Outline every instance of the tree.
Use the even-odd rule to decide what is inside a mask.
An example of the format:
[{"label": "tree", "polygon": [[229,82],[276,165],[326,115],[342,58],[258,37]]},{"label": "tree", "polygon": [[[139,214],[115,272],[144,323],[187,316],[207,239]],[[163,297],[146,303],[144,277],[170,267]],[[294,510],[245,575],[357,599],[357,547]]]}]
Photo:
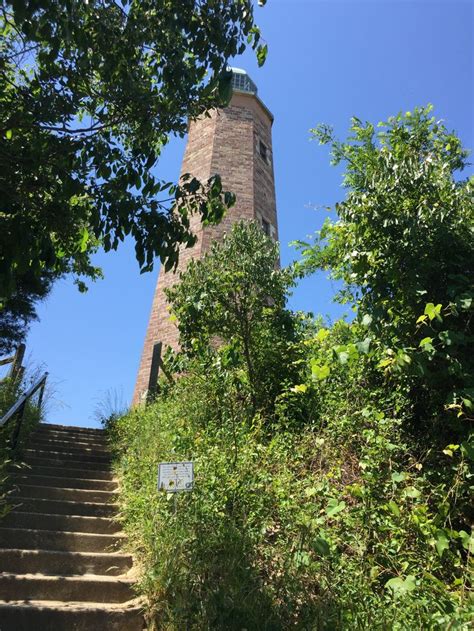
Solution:
[{"label": "tree", "polygon": [[278,269],[278,245],[266,236],[258,225],[252,222],[237,222],[221,243],[214,242],[209,253],[199,260],[191,260],[185,272],[181,273],[179,282],[166,291],[173,315],[178,323],[181,347],[188,357],[201,357],[220,346],[219,361],[240,374],[240,379],[249,392],[253,412],[273,405],[276,395],[291,371],[292,354],[291,345],[295,338],[295,319],[286,309],[287,293],[293,282],[291,271]]},{"label": "tree", "polygon": [[299,243],[304,255],[302,270],[329,269],[333,278],[343,281],[340,301],[350,302],[356,307],[359,319],[375,337],[384,353],[379,366],[392,375],[400,374],[406,377],[420,416],[425,418],[447,406],[462,413],[472,413],[474,400],[473,359],[468,347],[474,342],[472,323],[474,300],[474,229],[473,180],[460,180],[456,173],[465,167],[467,154],[457,136],[432,117],[431,106],[391,118],[387,122],[379,124],[380,131],[376,132],[373,125],[353,118],[351,129],[352,135],[346,143],[337,141],[328,127],[322,126],[313,131],[322,144],[331,143],[335,164],[346,162],[345,184],[348,190],[346,199],[335,207],[339,218],[336,222],[326,221],[314,244]]},{"label": "tree", "polygon": [[69,272],[94,279],[100,272],[91,265],[90,255],[99,247],[115,250],[128,234],[135,240],[136,255],[142,272],[151,269],[156,255],[170,268],[177,260],[179,244],[190,245],[195,239],[189,228],[189,214],[199,212],[204,221],[217,221],[233,200],[231,193],[224,193],[218,176],[205,183],[186,177],[179,185],[161,181],[154,167],[170,134],[185,135],[188,120],[227,102],[231,94],[227,59],[243,52],[248,43],[255,49],[260,63],[264,61],[266,50],[254,21],[251,0],[92,0],[88,2],[60,0],[2,0],[1,9],[0,79],[2,88],[0,96],[0,182],[2,205],[0,212],[0,303],[13,295],[24,282],[25,275],[39,279]]},{"label": "tree", "polygon": [[25,273],[18,280],[15,291],[4,301],[3,306],[0,310],[0,356],[9,353],[24,340],[30,323],[37,318],[35,306],[37,302],[44,300],[48,295],[50,291],[54,277],[54,275],[45,274],[39,278],[32,274]]}]

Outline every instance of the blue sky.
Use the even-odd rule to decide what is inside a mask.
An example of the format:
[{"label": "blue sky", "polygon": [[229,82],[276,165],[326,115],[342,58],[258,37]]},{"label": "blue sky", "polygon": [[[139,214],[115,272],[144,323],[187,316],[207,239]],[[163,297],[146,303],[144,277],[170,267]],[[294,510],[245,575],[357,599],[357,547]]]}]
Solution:
[{"label": "blue sky", "polygon": [[[320,227],[326,212],[317,208],[332,205],[343,197],[340,172],[329,165],[328,149],[310,141],[309,129],[321,121],[333,125],[338,136],[346,137],[351,115],[377,123],[396,113],[429,103],[435,105],[435,115],[458,133],[466,147],[473,148],[474,63],[473,34],[474,4],[470,2],[421,0],[369,1],[268,0],[264,9],[256,8],[256,17],[269,48],[268,60],[262,69],[258,69],[251,52],[233,61],[233,65],[244,67],[258,85],[260,96],[274,114],[273,143],[279,225],[283,264],[296,257],[288,243],[312,233]],[[117,253],[96,255],[96,263],[104,269],[105,280],[93,284],[86,295],[80,294],[69,279],[57,283],[49,299],[39,307],[40,321],[32,325],[27,342],[27,353],[31,365],[43,365],[49,370],[53,393],[49,403],[48,421],[58,423],[95,426],[94,409],[107,397],[129,401],[132,394],[158,269],[146,275],[139,274],[132,246],[128,243]],[[290,302],[292,307],[338,317],[343,311],[330,301],[335,289],[322,275],[305,280],[297,289]],[[178,177],[185,141],[173,139],[164,152],[160,166],[162,177],[169,181]]]}]

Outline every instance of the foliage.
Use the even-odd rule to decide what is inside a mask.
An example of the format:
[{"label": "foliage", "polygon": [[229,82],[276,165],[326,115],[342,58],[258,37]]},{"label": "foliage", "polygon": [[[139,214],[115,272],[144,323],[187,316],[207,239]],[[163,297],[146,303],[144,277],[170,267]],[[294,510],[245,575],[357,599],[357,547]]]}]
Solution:
[{"label": "foliage", "polygon": [[[279,406],[281,424],[297,405],[291,398],[309,398],[312,413],[306,425],[295,431],[280,429],[269,435],[265,422],[249,416],[221,374],[197,366],[146,410],[136,408],[113,427],[121,485],[122,513],[133,551],[143,566],[139,588],[148,598],[150,628],[165,629],[353,629],[382,629],[437,628],[468,629],[469,611],[466,601],[467,579],[465,568],[469,530],[454,533],[444,522],[445,497],[457,487],[431,483],[400,430],[406,417],[402,397],[396,393],[387,401],[382,391],[367,390],[367,362],[352,366],[352,379],[348,379],[341,364],[339,379],[319,383],[302,393],[289,393]],[[156,472],[159,461],[194,460],[197,481],[193,492],[175,498],[156,492]],[[466,472],[461,471],[455,483],[462,483]]]},{"label": "foliage", "polygon": [[338,142],[325,125],[313,131],[321,142],[331,144],[335,164],[346,162],[345,186],[349,189],[345,200],[337,205],[338,222],[328,220],[312,245],[300,243],[304,256],[302,270],[330,269],[332,276],[344,282],[339,298],[355,305],[359,319],[365,321],[369,330],[384,349],[381,366],[391,373],[404,373],[408,378],[421,417],[428,409],[435,414],[447,404],[464,414],[474,411],[474,361],[469,348],[474,341],[472,318],[474,310],[474,229],[473,179],[462,181],[456,180],[456,172],[465,167],[467,154],[458,137],[431,116],[431,106],[393,117],[386,123],[380,123],[378,133],[372,124],[353,118],[349,142]]},{"label": "foliage", "polygon": [[[469,231],[468,183],[456,182],[442,165],[428,184],[421,176],[419,186],[430,190],[432,204],[443,191],[445,219],[426,209],[424,229],[412,225],[402,201],[416,213],[422,198],[408,176],[398,188],[383,189],[392,173],[413,167],[413,137],[428,143],[433,125],[424,109],[393,121],[387,136],[391,151],[368,140],[337,145],[350,156],[347,179],[349,190],[337,223],[326,225],[316,245],[301,244],[305,257],[297,272],[329,267],[344,283],[342,299],[351,300],[357,314],[352,322],[338,321],[333,324],[286,311],[285,296],[293,275],[268,263],[254,270],[261,291],[243,282],[254,261],[267,259],[257,228],[241,225],[201,263],[193,264],[170,295],[182,336],[183,353],[167,360],[180,376],[171,383],[163,383],[155,403],[118,418],[111,431],[121,483],[122,514],[132,548],[142,565],[139,590],[148,597],[148,620],[151,629],[309,629],[317,631],[356,629],[392,630],[423,629],[468,631],[474,616],[469,570],[474,548],[471,505],[474,450],[468,429],[467,404],[453,408],[445,396],[454,385],[464,388],[471,360],[461,343],[454,350],[462,371],[453,373],[448,355],[436,357],[439,377],[431,366],[424,372],[414,367],[421,362],[420,326],[430,326],[439,334],[440,318],[461,335],[470,336],[470,320],[464,309],[446,308],[440,296],[456,298],[448,292],[451,270],[457,266],[471,274],[471,247],[460,226]],[[275,333],[267,326],[266,309],[284,314],[290,325],[281,331],[281,353],[268,373],[266,404],[254,406],[240,375],[248,372],[243,349],[241,300],[228,300],[244,286],[256,301],[251,310],[258,315],[251,346],[267,350]],[[156,491],[156,472],[159,461],[194,460],[196,476],[194,491],[177,496]],[[425,251],[418,230],[433,248],[438,239],[458,243],[452,264],[439,243],[442,277],[438,284],[427,262],[432,250]],[[441,166],[446,144],[435,142],[438,128],[431,145],[431,160]],[[415,278],[430,292],[417,299]],[[358,191],[368,172],[371,192]],[[386,363],[401,350],[409,360]],[[391,257],[398,257],[399,277]],[[255,376],[265,381],[264,367]],[[224,361],[235,348],[234,361]],[[385,171],[385,154],[392,167]],[[399,223],[409,231],[397,233]],[[267,297],[277,287],[273,302]]]},{"label": "foliage", "polygon": [[264,235],[256,223],[240,222],[234,225],[231,233],[225,236],[222,243],[214,242],[209,254],[198,260],[191,260],[185,272],[180,275],[180,281],[165,292],[171,305],[172,317],[176,319],[178,324],[182,349],[190,357],[211,353],[218,340],[222,347],[217,352],[218,357],[216,369],[224,370],[242,365],[243,369],[239,375],[241,387],[249,391],[254,413],[275,397],[275,391],[288,376],[284,369],[291,364],[291,343],[295,335],[294,322],[286,308],[287,293],[293,282],[292,274],[277,267],[278,245]]},{"label": "foliage", "polygon": [[25,273],[41,279],[46,271],[58,275],[69,272],[77,275],[80,289],[86,288],[81,276],[96,278],[101,272],[91,264],[90,256],[99,246],[115,250],[128,234],[134,239],[137,259],[142,271],[150,270],[157,255],[170,268],[177,260],[179,244],[191,245],[195,238],[190,229],[190,213],[199,213],[204,221],[217,221],[233,202],[233,194],[224,192],[218,175],[203,183],[187,176],[178,185],[160,180],[154,168],[170,134],[185,135],[188,120],[227,102],[230,97],[230,75],[226,68],[228,59],[243,52],[247,44],[255,49],[259,63],[263,63],[267,49],[254,22],[251,0],[121,0],[92,0],[85,2],[42,0],[2,0],[0,16],[0,73],[2,89],[0,99],[0,183],[3,204],[0,213],[0,304],[25,285]]},{"label": "foliage", "polygon": [[[37,426],[41,420],[43,411],[37,408],[36,396],[34,401],[30,399],[26,404],[20,431],[15,448],[12,448],[11,440],[15,431],[16,417],[11,418],[0,430],[0,517],[8,510],[8,497],[5,493],[9,485],[9,478],[13,470],[21,465],[21,455],[30,434]],[[39,370],[34,370],[15,377],[7,376],[0,380],[0,419],[18,399],[39,377]]]},{"label": "foliage", "polygon": [[128,406],[125,402],[122,390],[108,389],[101,398],[97,400],[93,415],[96,422],[100,423],[106,430],[113,426],[117,419],[126,414],[128,410]]},{"label": "foliage", "polygon": [[0,310],[0,355],[11,352],[25,338],[30,323],[37,318],[35,306],[37,302],[46,298],[50,291],[54,275],[47,272],[38,277],[27,271],[18,278],[15,289],[9,297],[4,301],[3,306]]}]

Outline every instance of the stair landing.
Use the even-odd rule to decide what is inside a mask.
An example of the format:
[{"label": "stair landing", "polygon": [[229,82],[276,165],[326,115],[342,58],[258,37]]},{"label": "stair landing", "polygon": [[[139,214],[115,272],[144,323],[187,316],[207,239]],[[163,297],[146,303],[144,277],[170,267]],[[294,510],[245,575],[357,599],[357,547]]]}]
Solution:
[{"label": "stair landing", "polygon": [[103,430],[43,424],[32,435],[24,456],[24,466],[15,470],[9,504],[14,507],[0,522],[0,631],[140,631],[144,628],[141,603],[134,593],[134,582],[131,556],[120,552],[124,538],[117,520],[116,490],[117,484],[110,467],[111,456]]}]

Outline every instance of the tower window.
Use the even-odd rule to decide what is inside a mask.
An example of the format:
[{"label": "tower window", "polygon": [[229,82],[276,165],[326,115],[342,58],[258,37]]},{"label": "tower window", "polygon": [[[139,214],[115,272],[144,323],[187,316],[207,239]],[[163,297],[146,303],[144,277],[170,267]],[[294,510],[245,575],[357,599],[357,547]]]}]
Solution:
[{"label": "tower window", "polygon": [[259,148],[260,154],[263,159],[266,162],[268,162],[268,150],[266,145],[260,140],[259,143]]}]

